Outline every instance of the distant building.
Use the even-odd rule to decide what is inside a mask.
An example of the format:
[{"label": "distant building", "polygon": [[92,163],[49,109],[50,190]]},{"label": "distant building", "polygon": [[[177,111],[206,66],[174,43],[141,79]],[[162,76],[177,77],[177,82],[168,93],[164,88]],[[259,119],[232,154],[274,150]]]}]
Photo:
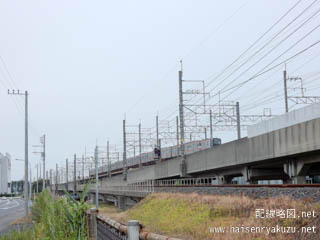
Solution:
[{"label": "distant building", "polygon": [[11,158],[10,154],[6,153],[4,156],[1,152],[0,155],[0,194],[3,193],[11,193]]}]

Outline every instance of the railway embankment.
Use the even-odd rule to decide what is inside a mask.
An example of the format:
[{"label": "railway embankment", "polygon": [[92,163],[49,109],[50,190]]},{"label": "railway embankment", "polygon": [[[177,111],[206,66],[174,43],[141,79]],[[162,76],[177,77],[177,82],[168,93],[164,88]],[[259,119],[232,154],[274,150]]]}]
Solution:
[{"label": "railway embankment", "polygon": [[[220,195],[207,194],[204,190],[201,194],[197,193],[160,193],[152,194],[127,211],[121,211],[111,207],[104,207],[100,209],[100,214],[107,216],[121,223],[125,224],[131,219],[136,219],[142,224],[143,230],[178,238],[194,240],[207,239],[222,239],[226,240],[231,239],[277,239],[281,240],[302,239],[318,239],[320,224],[320,203],[308,197],[297,199],[287,196],[282,196],[256,197],[251,197],[239,194],[237,195],[225,195],[225,191]],[[211,189],[205,191],[212,191],[212,187]]]}]

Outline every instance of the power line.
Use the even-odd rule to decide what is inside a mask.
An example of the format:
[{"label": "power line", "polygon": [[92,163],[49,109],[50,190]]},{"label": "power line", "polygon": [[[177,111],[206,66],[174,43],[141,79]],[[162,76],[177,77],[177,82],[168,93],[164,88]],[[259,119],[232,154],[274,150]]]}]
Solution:
[{"label": "power line", "polygon": [[[320,9],[318,9],[314,14],[305,21],[298,27],[292,32],[288,35],[275,46],[265,54],[257,61],[240,74],[236,77],[223,88],[222,90],[232,83],[238,79],[251,69],[258,63],[267,56],[281,44],[286,40],[300,29],[309,21],[320,12]],[[300,39],[293,45],[283,53],[279,56],[272,62],[268,65],[267,66],[271,65],[273,62],[282,56],[294,47],[308,36],[317,29],[320,25],[317,25],[316,27],[309,32],[302,38]],[[226,79],[225,77],[224,81]]]},{"label": "power line", "polygon": [[[229,68],[231,66],[239,59],[243,56],[244,56],[246,52],[250,49],[266,35],[273,28],[284,18],[301,2],[299,1],[298,1],[278,20],[259,38],[243,53],[234,61],[223,70],[219,76],[221,76],[223,72]],[[289,26],[307,11],[308,11],[310,7],[312,7],[314,3],[318,0],[315,0],[309,5],[297,16],[288,24],[283,28],[270,40],[261,48],[257,51],[256,52],[255,54],[260,51],[275,39],[275,37],[279,35],[281,33]],[[309,19],[302,24],[299,29],[315,15],[314,13]],[[211,92],[217,87],[215,87],[208,91]],[[214,81],[212,80],[209,84],[205,85],[208,86]],[[241,76],[246,72],[249,70],[248,68],[248,70],[244,72],[239,76]],[[266,55],[258,60],[261,61]],[[254,56],[252,56],[248,58],[250,59]],[[230,83],[225,86],[225,87],[229,85],[230,85]],[[228,78],[224,78],[225,81]],[[273,47],[272,51],[275,49]],[[271,52],[269,51],[268,55]],[[258,63],[256,61],[256,63],[254,65]],[[216,80],[218,77],[217,75]],[[240,65],[243,66],[243,64]],[[235,71],[232,72],[235,73]],[[219,84],[216,85],[219,86]],[[198,102],[197,99],[196,102]],[[173,112],[176,113],[176,112],[177,111]],[[293,34],[292,32],[291,35]]]},{"label": "power line", "polygon": [[[232,66],[239,60],[250,50],[262,39],[280,22],[302,1],[303,0],[299,0],[283,15],[270,27],[257,39],[243,52],[230,64],[226,67],[212,80],[206,85],[206,87],[208,86],[221,76],[224,72]],[[277,35],[274,38],[261,48],[255,53],[255,54],[269,44]],[[249,58],[249,59],[253,57],[254,55]],[[316,2],[314,0],[314,2],[312,4]],[[281,32],[282,31],[278,32],[281,33]],[[241,67],[243,64],[240,66]],[[210,76],[209,78],[211,78]]]}]

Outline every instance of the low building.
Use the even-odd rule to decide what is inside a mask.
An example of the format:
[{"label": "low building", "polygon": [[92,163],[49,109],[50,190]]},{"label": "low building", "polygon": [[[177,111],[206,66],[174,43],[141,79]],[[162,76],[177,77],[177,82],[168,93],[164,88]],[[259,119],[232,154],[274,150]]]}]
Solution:
[{"label": "low building", "polygon": [[0,194],[9,193],[11,193],[11,158],[10,154],[6,153],[4,156],[1,152],[0,155]]}]

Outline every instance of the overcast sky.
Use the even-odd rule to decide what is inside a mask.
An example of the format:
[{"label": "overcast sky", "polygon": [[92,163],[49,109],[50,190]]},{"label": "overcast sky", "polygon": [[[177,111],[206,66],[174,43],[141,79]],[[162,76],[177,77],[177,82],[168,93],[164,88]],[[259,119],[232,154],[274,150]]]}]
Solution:
[{"label": "overcast sky", "polygon": [[[189,0],[135,1],[33,1],[0,0],[0,55],[5,62],[0,61],[0,152],[8,152],[14,158],[24,158],[24,138],[23,97],[7,96],[7,89],[29,90],[29,117],[30,121],[29,154],[33,170],[40,157],[32,153],[32,145],[39,145],[39,136],[45,133],[47,137],[47,168],[55,168],[55,164],[60,163],[74,154],[83,155],[85,146],[91,152],[97,140],[99,145],[105,145],[107,140],[114,144],[121,146],[122,136],[122,121],[125,115],[128,124],[136,124],[141,120],[143,127],[154,127],[157,112],[160,118],[175,118],[178,107],[178,80],[179,60],[183,59],[184,78],[205,80],[208,84],[214,76],[226,67],[257,39],[297,2],[288,0],[265,0],[193,1]],[[269,103],[267,96],[277,98],[283,93],[282,71],[285,65],[282,65],[254,80],[225,99],[239,101],[244,114],[261,114],[264,107],[272,107],[272,113],[277,114],[284,113],[284,100]],[[210,93],[215,95],[218,89],[248,79],[319,24],[318,14],[311,21],[289,38],[262,61],[241,77],[237,77],[242,71],[226,79],[222,78],[212,83],[208,89],[217,88]],[[288,74],[309,77],[318,71],[320,47],[316,45],[312,50],[287,63]],[[272,66],[293,55],[319,39],[319,30],[317,29],[279,59]],[[303,0],[266,37],[265,41],[272,38],[277,31],[287,24],[313,1]],[[21,179],[23,175],[23,162],[12,161],[12,179]],[[320,7],[316,2],[302,18],[287,30],[288,34]],[[234,131],[214,133],[225,142],[234,139],[236,135]],[[255,100],[267,92],[265,105],[255,106]],[[320,80],[314,80],[308,93],[315,95],[319,88],[312,88]],[[252,63],[247,63],[242,70],[250,67]],[[285,33],[277,40],[285,39]],[[272,48],[271,45],[264,53]]]}]

